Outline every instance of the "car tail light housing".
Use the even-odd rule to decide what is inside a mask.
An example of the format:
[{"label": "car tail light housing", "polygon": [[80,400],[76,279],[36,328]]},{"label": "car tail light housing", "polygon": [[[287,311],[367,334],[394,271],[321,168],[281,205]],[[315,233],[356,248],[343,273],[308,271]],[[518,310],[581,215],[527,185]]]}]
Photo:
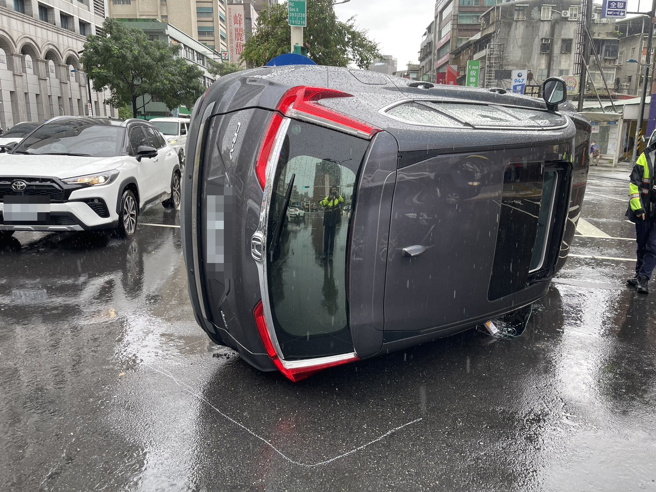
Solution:
[{"label": "car tail light housing", "polygon": [[353,353],[339,355],[299,361],[285,361],[279,357],[271,337],[270,331],[265,318],[263,303],[259,301],[253,312],[258,331],[268,355],[273,361],[280,372],[293,382],[298,382],[309,377],[317,372],[327,368],[334,367],[359,360],[359,358]]},{"label": "car tail light housing", "polygon": [[263,190],[266,184],[266,172],[269,162],[273,158],[272,151],[277,140],[284,137],[280,131],[285,117],[303,120],[363,138],[371,139],[380,129],[334,110],[318,104],[321,99],[354,97],[350,94],[332,89],[303,86],[297,86],[286,92],[279,103],[265,136],[261,151],[256,166],[256,175]]}]

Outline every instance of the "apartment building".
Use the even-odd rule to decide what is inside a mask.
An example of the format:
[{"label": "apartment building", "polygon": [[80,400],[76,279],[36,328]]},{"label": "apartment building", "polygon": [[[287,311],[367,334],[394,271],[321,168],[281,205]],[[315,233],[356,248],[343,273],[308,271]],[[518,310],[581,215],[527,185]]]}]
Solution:
[{"label": "apartment building", "polygon": [[383,55],[380,59],[376,60],[368,66],[368,70],[386,74],[393,75],[397,70],[397,59],[390,55]]},{"label": "apartment building", "polygon": [[227,15],[227,5],[226,0],[156,0],[152,1],[134,0],[108,0],[110,17],[120,19],[134,19],[155,20],[169,24],[211,49],[223,53],[227,58],[228,46]]},{"label": "apartment building", "polygon": [[[117,111],[106,103],[110,93],[95,92],[89,84],[79,61],[81,51],[88,35],[95,34],[103,24],[106,12],[104,0],[77,0],[73,2],[62,0],[0,0],[0,125],[4,130],[22,121],[42,121],[58,115],[76,115],[91,114],[105,116],[117,116]],[[88,102],[91,94],[91,106]]]}]

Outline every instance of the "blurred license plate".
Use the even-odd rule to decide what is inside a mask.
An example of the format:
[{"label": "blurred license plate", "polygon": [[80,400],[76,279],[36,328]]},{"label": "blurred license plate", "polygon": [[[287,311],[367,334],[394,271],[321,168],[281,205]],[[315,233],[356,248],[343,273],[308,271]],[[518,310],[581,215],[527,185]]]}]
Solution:
[{"label": "blurred license plate", "polygon": [[23,196],[5,195],[4,200],[3,216],[5,222],[47,222],[50,211],[50,206],[49,197],[37,196]]}]

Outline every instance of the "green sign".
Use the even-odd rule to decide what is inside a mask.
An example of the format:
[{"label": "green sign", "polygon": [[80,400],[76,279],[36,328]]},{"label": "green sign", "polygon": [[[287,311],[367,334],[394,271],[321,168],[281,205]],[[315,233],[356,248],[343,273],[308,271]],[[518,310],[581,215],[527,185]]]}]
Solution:
[{"label": "green sign", "polygon": [[289,26],[302,27],[307,27],[307,5],[306,0],[289,0],[288,5],[288,22]]},{"label": "green sign", "polygon": [[466,86],[475,87],[479,87],[480,63],[480,61],[467,61],[467,75]]}]

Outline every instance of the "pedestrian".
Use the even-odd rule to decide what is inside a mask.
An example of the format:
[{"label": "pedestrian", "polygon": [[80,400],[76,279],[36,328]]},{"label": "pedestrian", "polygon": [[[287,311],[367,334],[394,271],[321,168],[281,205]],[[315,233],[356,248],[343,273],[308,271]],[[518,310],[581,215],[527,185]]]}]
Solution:
[{"label": "pedestrian", "polygon": [[324,215],[323,219],[324,231],[324,256],[327,260],[332,261],[336,228],[341,219],[341,205],[344,201],[344,198],[339,194],[336,186],[331,186],[329,195],[319,202],[324,209]]},{"label": "pedestrian", "polygon": [[634,277],[627,280],[627,285],[636,288],[638,293],[648,294],[648,283],[656,266],[656,229],[654,225],[656,217],[656,190],[654,190],[654,159],[656,155],[656,145],[648,147],[637,159],[630,176],[630,200],[627,216],[636,226],[637,258]]},{"label": "pedestrian", "polygon": [[593,166],[597,166],[599,164],[599,160],[601,156],[600,150],[600,146],[594,141],[592,141],[591,146],[591,151],[590,149]]}]

